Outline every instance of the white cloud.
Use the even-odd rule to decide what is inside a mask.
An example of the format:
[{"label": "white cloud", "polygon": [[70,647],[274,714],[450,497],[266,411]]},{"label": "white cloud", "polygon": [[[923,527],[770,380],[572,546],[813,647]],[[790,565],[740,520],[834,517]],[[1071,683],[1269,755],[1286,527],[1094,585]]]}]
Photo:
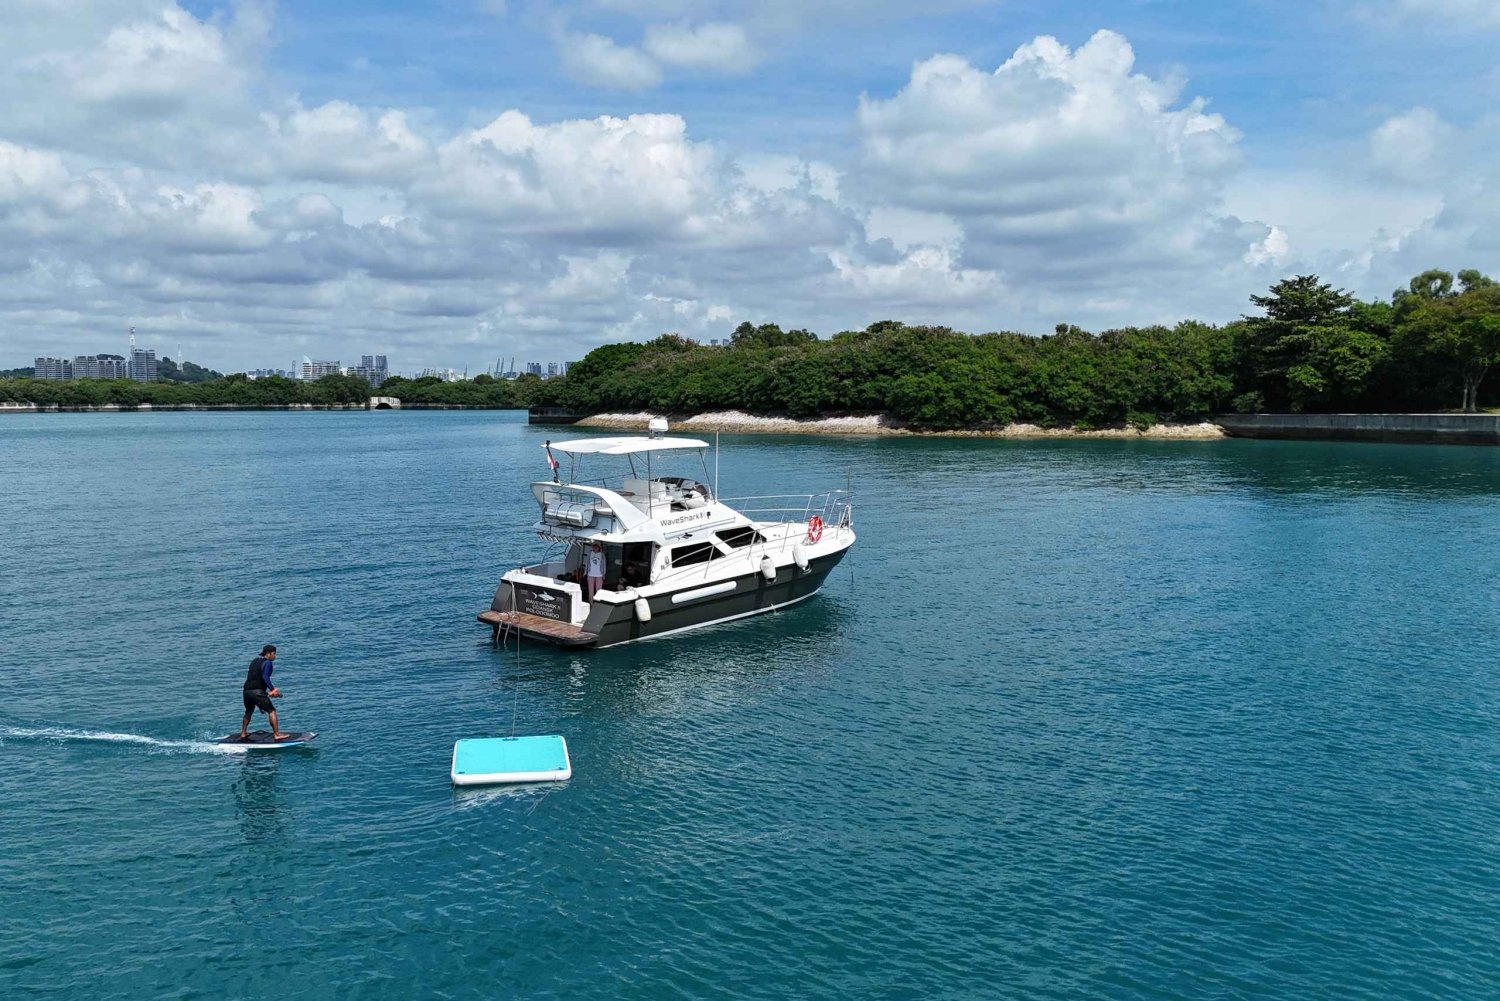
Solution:
[{"label": "white cloud", "polygon": [[1441,156],[1451,129],[1430,109],[1419,107],[1405,113],[1389,118],[1372,132],[1369,139],[1371,160],[1377,171],[1394,179],[1405,181],[1421,181],[1447,168]]},{"label": "white cloud", "polygon": [[214,97],[243,86],[246,67],[244,52],[263,43],[269,24],[264,10],[258,4],[244,3],[238,6],[235,19],[224,24],[201,21],[172,1],[157,4],[150,14],[111,28],[100,43],[73,49],[61,49],[33,56],[22,64],[54,70],[64,78],[78,99],[85,103],[129,106],[139,109],[164,108]]},{"label": "white cloud", "polygon": [[635,115],[625,119],[612,117],[539,125],[520,112],[509,110],[482,128],[460,134],[440,148],[436,168],[414,190],[420,200],[443,212],[482,216],[523,233],[588,233],[605,240],[632,234],[667,235],[680,232],[710,196],[714,155],[707,146],[687,140],[685,122],[676,115]]},{"label": "white cloud", "polygon": [[[1050,36],[1026,44],[994,72],[984,72],[959,56],[936,56],[916,64],[907,85],[889,99],[862,97],[858,114],[863,154],[862,191],[878,204],[947,218],[963,229],[963,266],[999,273],[1008,287],[1071,292],[1073,303],[1142,302],[1141,322],[1185,314],[1228,284],[1254,288],[1258,278],[1247,269],[1276,260],[1278,239],[1266,224],[1241,222],[1223,210],[1224,183],[1240,168],[1239,133],[1200,99],[1179,103],[1180,84],[1134,72],[1134,53],[1123,36],[1102,30],[1074,52]],[[1196,285],[1144,288],[1140,277],[1195,274]],[[1073,308],[1073,322],[1104,319]]]},{"label": "white cloud", "polygon": [[834,252],[829,255],[845,292],[875,303],[908,307],[929,307],[941,303],[946,304],[972,302],[988,297],[998,290],[999,280],[993,273],[959,266],[952,251],[946,248],[918,246],[910,250],[894,263],[859,263],[845,252]]},{"label": "white cloud", "polygon": [[661,63],[695,70],[729,74],[742,73],[752,69],[761,58],[750,42],[742,25],[726,23],[710,23],[694,26],[684,23],[648,26],[645,33],[644,48]]},{"label": "white cloud", "polygon": [[[1421,107],[1394,116],[1322,160],[1297,170],[1243,166],[1239,132],[1174,81],[1139,72],[1126,39],[1105,31],[1075,50],[1038,37],[993,71],[941,54],[916,63],[904,86],[846,103],[857,142],[847,158],[834,144],[822,159],[758,149],[750,132],[718,144],[661,97],[601,96],[618,114],[543,111],[367,106],[324,88],[306,103],[264,61],[267,19],[255,4],[197,18],[170,0],[18,0],[26,12],[0,40],[0,327],[11,365],[43,351],[97,350],[98,332],[131,323],[168,344],[180,337],[221,367],[382,348],[405,363],[456,363],[498,353],[572,358],[604,338],[650,337],[666,330],[717,338],[742,317],[834,331],[891,315],[971,329],[1047,329],[1062,320],[1091,326],[1237,314],[1248,293],[1304,266],[1381,295],[1425,266],[1484,266],[1500,231],[1500,172],[1493,121],[1449,123]],[[742,69],[786,25],[910,12],[890,2],[835,3],[824,9],[663,0],[606,11],[579,7],[542,30],[570,45],[579,77],[628,89],[655,86],[666,69]],[[616,31],[631,16],[643,27],[642,48],[568,30],[591,10]]]},{"label": "white cloud", "polygon": [[628,90],[648,89],[658,85],[662,78],[660,66],[649,56],[637,48],[621,45],[606,36],[595,34],[566,34],[559,40],[559,52],[565,72],[579,82],[605,87]]},{"label": "white cloud", "polygon": [[427,143],[410,129],[405,112],[388,109],[378,114],[343,101],[332,101],[311,110],[294,102],[292,108],[282,115],[267,113],[260,117],[270,137],[269,161],[265,169],[281,176],[333,181],[369,181],[398,183],[409,179],[417,167],[429,159],[431,151]]},{"label": "white cloud", "polygon": [[1252,245],[1243,258],[1248,264],[1257,265],[1270,264],[1280,266],[1290,257],[1290,246],[1287,233],[1279,227],[1272,226],[1264,239]]},{"label": "white cloud", "polygon": [[943,214],[886,206],[878,206],[871,209],[865,223],[865,232],[873,240],[889,240],[897,249],[904,250],[919,246],[953,247],[962,243],[963,229],[952,217]]}]

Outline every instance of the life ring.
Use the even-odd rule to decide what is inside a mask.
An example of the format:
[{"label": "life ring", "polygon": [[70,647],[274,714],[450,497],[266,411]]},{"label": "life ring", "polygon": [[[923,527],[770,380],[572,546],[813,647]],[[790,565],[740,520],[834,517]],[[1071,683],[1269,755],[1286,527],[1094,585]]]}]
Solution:
[{"label": "life ring", "polygon": [[806,538],[809,543],[814,544],[820,540],[823,532],[823,521],[819,515],[814,515],[808,520],[807,527]]}]

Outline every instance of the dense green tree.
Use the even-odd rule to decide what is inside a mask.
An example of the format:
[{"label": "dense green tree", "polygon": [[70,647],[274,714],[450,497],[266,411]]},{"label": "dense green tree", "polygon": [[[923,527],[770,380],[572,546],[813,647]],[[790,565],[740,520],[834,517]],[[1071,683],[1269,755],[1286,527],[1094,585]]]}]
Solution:
[{"label": "dense green tree", "polygon": [[777,324],[763,324],[757,327],[747,321],[742,323],[731,333],[731,345],[737,348],[748,347],[774,348],[800,345],[817,340],[816,335],[809,331],[802,329],[783,331]]},{"label": "dense green tree", "polygon": [[1239,354],[1242,379],[1268,402],[1298,411],[1321,408],[1363,394],[1388,349],[1384,338],[1353,325],[1355,298],[1350,294],[1320,281],[1316,275],[1299,275],[1274,284],[1267,295],[1252,295],[1249,300],[1264,311],[1264,317],[1249,317],[1236,329],[1240,336]]},{"label": "dense green tree", "polygon": [[1433,269],[1413,278],[1407,290],[1397,292],[1393,305],[1397,330],[1408,351],[1440,359],[1456,373],[1461,392],[1461,408],[1468,413],[1477,410],[1480,385],[1493,365],[1500,364],[1500,284],[1473,269],[1459,272],[1459,287],[1455,290],[1451,273]]},{"label": "dense green tree", "polygon": [[180,366],[169,356],[157,360],[157,379],[173,382],[195,383],[212,381],[223,378],[223,374],[200,366],[190,361],[184,360]]}]

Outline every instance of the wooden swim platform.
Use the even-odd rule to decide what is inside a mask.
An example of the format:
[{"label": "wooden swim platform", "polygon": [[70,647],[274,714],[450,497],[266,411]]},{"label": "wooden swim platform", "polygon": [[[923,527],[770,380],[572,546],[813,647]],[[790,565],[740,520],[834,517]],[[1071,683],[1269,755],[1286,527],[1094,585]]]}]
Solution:
[{"label": "wooden swim platform", "polygon": [[583,631],[579,626],[544,617],[516,611],[501,612],[486,610],[478,614],[477,619],[497,629],[516,629],[523,635],[567,646],[589,645],[597,641],[597,634]]}]

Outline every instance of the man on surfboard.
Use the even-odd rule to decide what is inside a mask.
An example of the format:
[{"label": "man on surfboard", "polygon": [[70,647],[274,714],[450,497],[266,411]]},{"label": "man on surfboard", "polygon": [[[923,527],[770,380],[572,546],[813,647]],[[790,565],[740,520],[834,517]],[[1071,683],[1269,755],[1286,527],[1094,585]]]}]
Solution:
[{"label": "man on surfboard", "polygon": [[277,712],[270,699],[282,697],[281,691],[273,685],[271,679],[277,647],[269,644],[264,646],[260,655],[251,661],[243,687],[243,701],[245,712],[242,721],[240,739],[246,742],[249,738],[248,728],[254,711],[258,708],[267,715],[271,724],[273,740],[280,741],[288,739],[294,735],[280,731]]}]

